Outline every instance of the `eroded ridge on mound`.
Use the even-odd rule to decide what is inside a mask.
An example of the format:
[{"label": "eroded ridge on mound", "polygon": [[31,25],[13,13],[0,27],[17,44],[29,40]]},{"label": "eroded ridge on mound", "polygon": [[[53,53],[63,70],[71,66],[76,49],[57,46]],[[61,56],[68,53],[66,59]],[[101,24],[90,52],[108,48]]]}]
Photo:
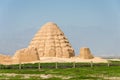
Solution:
[{"label": "eroded ridge on mound", "polygon": [[12,57],[7,55],[4,55],[0,54],[0,64],[12,64]]}]

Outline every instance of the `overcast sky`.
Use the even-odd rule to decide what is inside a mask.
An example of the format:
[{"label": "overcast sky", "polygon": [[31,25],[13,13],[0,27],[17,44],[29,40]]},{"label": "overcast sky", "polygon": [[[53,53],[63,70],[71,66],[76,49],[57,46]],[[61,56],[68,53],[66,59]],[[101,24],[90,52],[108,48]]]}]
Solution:
[{"label": "overcast sky", "polygon": [[51,21],[56,23],[61,29],[69,40],[71,44],[75,50],[76,54],[79,54],[79,51],[80,47],[88,47],[90,48],[93,55],[100,56],[120,56],[120,0],[0,0],[0,53],[5,54],[13,55],[14,54],[16,50],[27,47],[37,31],[39,30],[41,26],[47,22]]}]

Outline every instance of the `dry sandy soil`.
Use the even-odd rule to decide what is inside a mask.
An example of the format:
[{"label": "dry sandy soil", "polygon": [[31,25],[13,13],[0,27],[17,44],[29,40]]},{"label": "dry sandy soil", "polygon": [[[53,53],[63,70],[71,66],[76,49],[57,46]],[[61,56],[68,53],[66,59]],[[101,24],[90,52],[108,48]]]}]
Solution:
[{"label": "dry sandy soil", "polygon": [[[103,59],[99,57],[95,57],[92,59],[82,59],[78,57],[68,58],[64,58],[50,57],[42,57],[41,56],[40,61],[36,61],[30,62],[29,63],[36,63],[37,62],[46,63],[59,62],[59,63],[62,62],[62,63],[65,62],[87,62],[100,63],[105,63],[109,62],[105,59]],[[24,63],[28,63],[29,62],[22,62]]]}]

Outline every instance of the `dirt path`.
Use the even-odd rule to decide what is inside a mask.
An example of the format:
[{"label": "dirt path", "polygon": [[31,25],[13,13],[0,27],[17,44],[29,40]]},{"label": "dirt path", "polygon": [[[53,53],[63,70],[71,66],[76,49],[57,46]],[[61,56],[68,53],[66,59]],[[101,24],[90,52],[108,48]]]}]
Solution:
[{"label": "dirt path", "polygon": [[72,77],[66,76],[68,77],[64,76],[61,76],[49,74],[22,74],[8,73],[1,73],[0,76],[6,76],[6,78],[9,77],[21,76],[22,79],[27,79],[31,77],[38,77],[44,79],[46,79],[54,77],[64,79],[70,79]]}]

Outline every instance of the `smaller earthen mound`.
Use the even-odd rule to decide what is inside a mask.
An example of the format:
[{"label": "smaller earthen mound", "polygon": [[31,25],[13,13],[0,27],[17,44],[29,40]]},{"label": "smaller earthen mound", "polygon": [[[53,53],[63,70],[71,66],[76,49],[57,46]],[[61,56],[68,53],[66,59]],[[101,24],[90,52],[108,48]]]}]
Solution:
[{"label": "smaller earthen mound", "polygon": [[80,53],[79,57],[83,59],[90,59],[94,58],[92,54],[91,53],[90,49],[88,48],[82,48],[80,49]]},{"label": "smaller earthen mound", "polygon": [[28,62],[37,61],[39,60],[39,57],[36,49],[34,48],[27,48],[23,49],[16,51],[15,55],[13,56],[13,60],[14,62],[13,63]]}]

